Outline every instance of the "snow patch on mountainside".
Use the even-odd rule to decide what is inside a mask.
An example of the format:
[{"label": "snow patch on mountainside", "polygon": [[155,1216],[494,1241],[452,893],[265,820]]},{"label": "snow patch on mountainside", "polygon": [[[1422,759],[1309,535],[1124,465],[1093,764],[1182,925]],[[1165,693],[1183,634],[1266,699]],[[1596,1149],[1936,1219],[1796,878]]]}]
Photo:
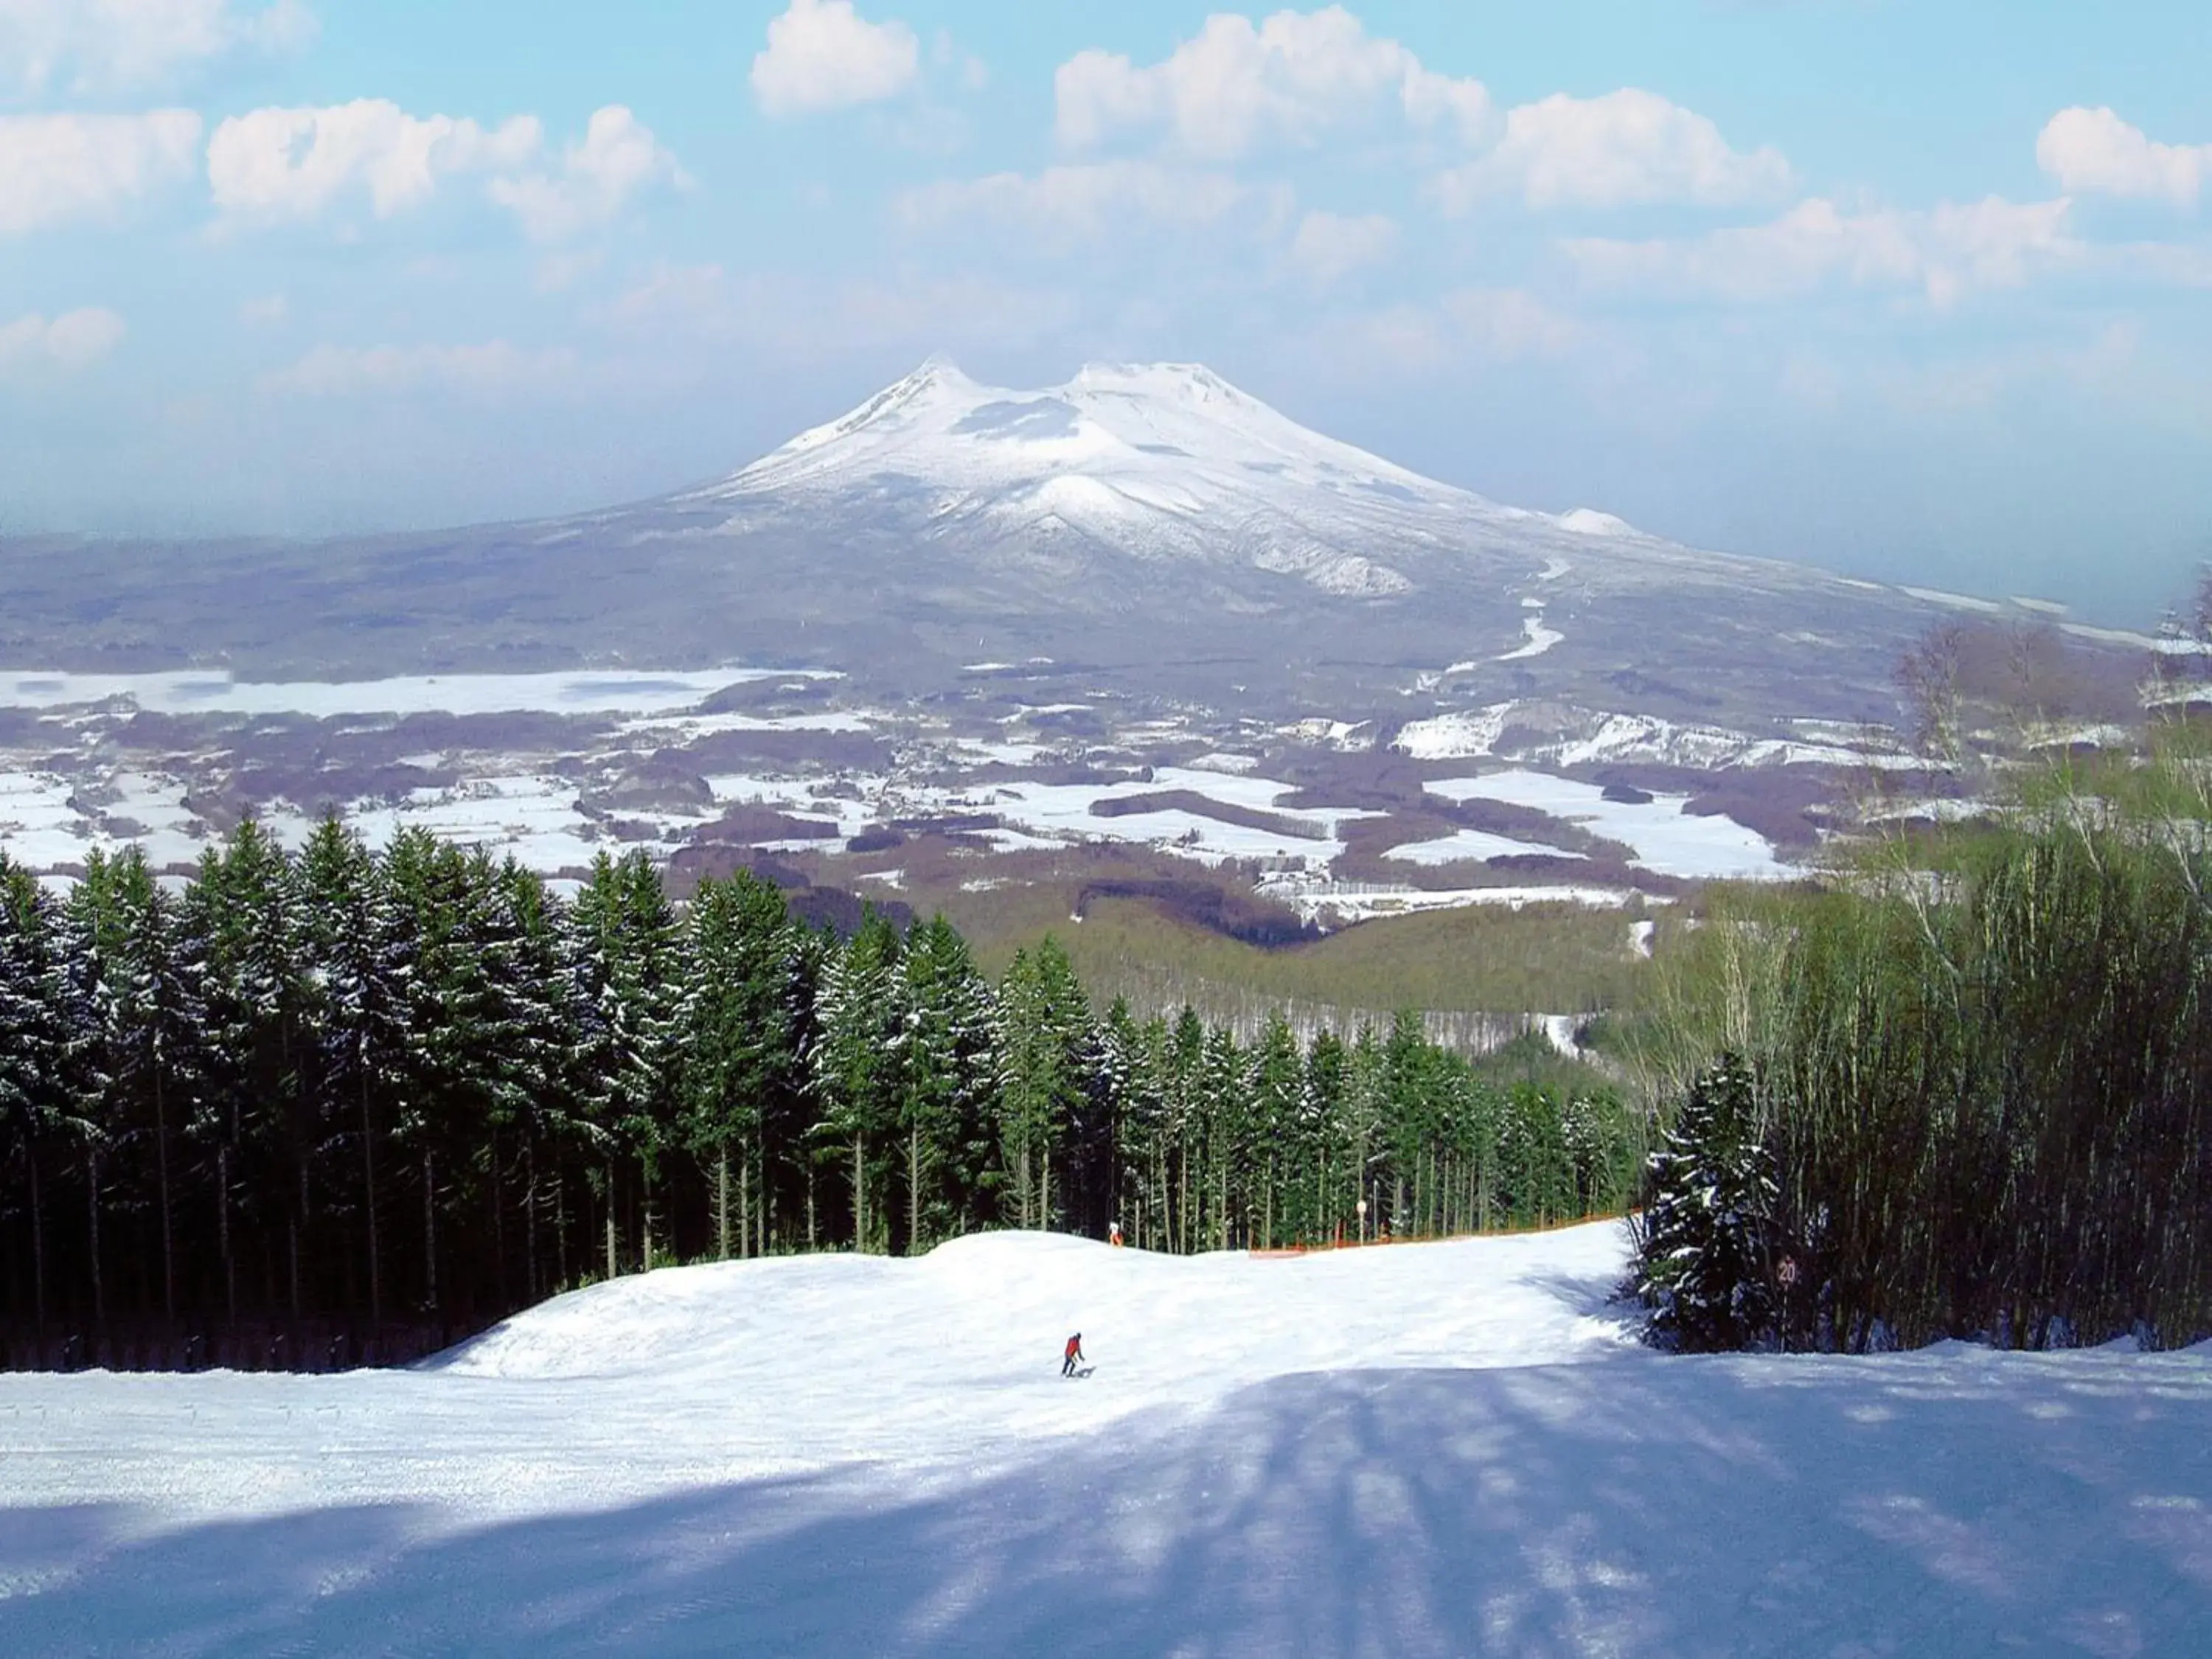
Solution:
[{"label": "snow patch on mountainside", "polygon": [[1522,625],[1526,643],[1499,656],[1498,661],[1512,661],[1539,657],[1565,640],[1565,634],[1546,626],[1540,611],[1524,618]]}]

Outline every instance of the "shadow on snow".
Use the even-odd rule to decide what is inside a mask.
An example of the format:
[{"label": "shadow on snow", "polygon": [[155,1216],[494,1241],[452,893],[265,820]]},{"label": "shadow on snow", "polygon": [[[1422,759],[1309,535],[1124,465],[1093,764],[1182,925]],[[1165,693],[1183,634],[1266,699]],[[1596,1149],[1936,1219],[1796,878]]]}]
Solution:
[{"label": "shadow on snow", "polygon": [[380,1506],[194,1524],[149,1534],[128,1510],[100,1505],[0,1512],[0,1652],[47,1655],[264,1653],[1097,1655],[2182,1652],[2212,1626],[2212,1372],[2201,1357],[2004,1356],[1941,1350],[1882,1359],[1695,1359],[1509,1370],[1336,1372],[1287,1377],[1244,1389],[1217,1413],[1048,1443],[1022,1468],[957,1478],[878,1468],[700,1489],[614,1510],[498,1522],[457,1533],[428,1510]]}]

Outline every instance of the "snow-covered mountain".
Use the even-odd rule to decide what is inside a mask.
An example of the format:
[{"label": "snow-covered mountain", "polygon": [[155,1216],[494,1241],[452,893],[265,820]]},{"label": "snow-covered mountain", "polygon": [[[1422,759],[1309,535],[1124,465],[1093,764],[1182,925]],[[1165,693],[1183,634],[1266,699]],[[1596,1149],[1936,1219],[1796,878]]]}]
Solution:
[{"label": "snow-covered mountain", "polygon": [[46,666],[147,672],[222,662],[245,677],[299,679],[771,662],[836,672],[891,701],[965,696],[975,663],[1054,664],[1068,684],[1045,702],[1108,699],[1123,711],[1159,703],[1278,721],[1315,719],[1379,733],[1434,716],[1543,705],[1785,740],[1790,718],[1858,721],[1893,716],[1899,653],[1935,621],[2003,606],[1842,579],[1806,566],[1684,548],[1589,507],[1553,514],[1500,504],[1313,431],[1197,365],[1094,366],[1041,391],[988,386],[939,360],[719,481],[655,499],[555,520],[293,546],[231,544],[166,559],[158,590],[142,580],[154,550],[120,543],[24,547],[0,574],[4,611]]},{"label": "snow-covered mountain", "polygon": [[937,358],[841,418],[808,431],[698,496],[741,507],[761,503],[921,508],[932,537],[970,536],[1004,544],[1082,538],[1146,561],[1198,560],[1296,575],[1328,593],[1370,597],[1405,592],[1414,584],[1398,565],[1423,551],[1464,542],[1471,530],[1586,529],[1587,513],[1553,521],[1429,479],[1301,426],[1199,365],[1089,365],[1063,386],[1028,392],[981,385]]},{"label": "snow-covered mountain", "polygon": [[[731,568],[835,599],[847,612],[800,625],[900,636],[888,654],[902,661],[939,627],[952,659],[1045,655],[1127,668],[1132,689],[1206,697],[1306,692],[1304,710],[1389,720],[1370,695],[1382,678],[1395,693],[1425,664],[1455,705],[1467,691],[1498,698],[1564,697],[1589,707],[1756,728],[1778,712],[1863,718],[1887,709],[1890,668],[1935,611],[1921,599],[1796,565],[1683,548],[1588,507],[1555,514],[1516,507],[1425,477],[1307,428],[1196,364],[1091,365],[1060,386],[1027,391],[983,385],[937,358],[852,410],[704,488],[589,522],[587,533],[682,534],[722,544]],[[1225,665],[1225,686],[1200,683],[1194,665]],[[1827,686],[1803,698],[1808,653]]]},{"label": "snow-covered mountain", "polygon": [[1146,562],[1188,561],[1295,575],[1328,593],[1364,598],[1405,593],[1418,584],[1406,568],[1438,552],[1482,542],[1553,548],[1595,538],[1653,543],[1615,516],[1580,508],[1556,517],[1493,502],[1474,492],[1437,482],[1298,424],[1200,364],[1088,365],[1062,386],[1027,392],[982,385],[936,357],[842,417],[805,432],[775,452],[687,499],[747,508],[921,510],[929,537],[1037,546],[1076,538]]}]

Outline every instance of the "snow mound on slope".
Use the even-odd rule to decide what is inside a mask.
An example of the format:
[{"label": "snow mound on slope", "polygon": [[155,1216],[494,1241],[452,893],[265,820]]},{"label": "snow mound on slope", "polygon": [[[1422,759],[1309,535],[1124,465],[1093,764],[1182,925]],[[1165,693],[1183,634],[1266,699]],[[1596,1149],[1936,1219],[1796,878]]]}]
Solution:
[{"label": "snow mound on slope", "polygon": [[1261,1376],[1343,1367],[1552,1364],[1618,1350],[1626,1339],[1604,1298],[1624,1269],[1626,1241],[1619,1224],[1601,1223],[1549,1233],[1261,1259],[1238,1251],[1176,1258],[1056,1235],[1000,1231],[953,1241],[916,1260],[831,1255],[673,1268],[605,1283],[552,1299],[427,1364],[454,1376],[526,1379],[714,1376],[754,1396],[777,1390],[804,1395],[822,1375],[896,1379],[899,1393],[967,1389],[1050,1376],[1065,1336],[1078,1330],[1117,1395],[1196,1401]]}]

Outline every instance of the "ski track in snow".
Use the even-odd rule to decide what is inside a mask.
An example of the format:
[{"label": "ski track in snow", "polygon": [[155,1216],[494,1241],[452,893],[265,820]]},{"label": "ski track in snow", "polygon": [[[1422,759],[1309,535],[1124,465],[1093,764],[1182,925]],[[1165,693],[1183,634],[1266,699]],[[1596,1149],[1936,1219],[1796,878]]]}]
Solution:
[{"label": "ski track in snow", "polygon": [[[961,1241],[916,1262],[824,1256],[663,1271],[566,1296],[426,1366],[398,1374],[0,1376],[0,1652],[38,1655],[355,1653],[1242,1654],[2192,1652],[2212,1622],[2212,1349],[2004,1355],[1951,1343],[1905,1356],[1663,1358],[1635,1346],[1605,1297],[1626,1257],[1615,1223],[1550,1233],[1279,1261],[1224,1254],[1177,1261],[1064,1238],[1009,1233]],[[1060,1340],[1079,1325],[1096,1376],[1060,1381]]]}]

